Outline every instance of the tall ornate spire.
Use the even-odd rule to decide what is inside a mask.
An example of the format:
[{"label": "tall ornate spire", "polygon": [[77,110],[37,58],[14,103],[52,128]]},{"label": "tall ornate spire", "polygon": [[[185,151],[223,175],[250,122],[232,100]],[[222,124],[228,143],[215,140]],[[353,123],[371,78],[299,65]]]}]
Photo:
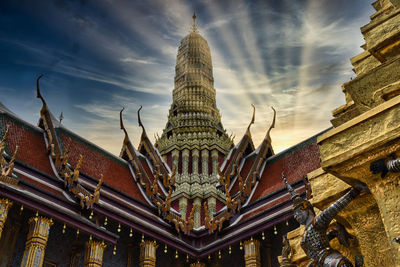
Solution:
[{"label": "tall ornate spire", "polygon": [[[214,86],[213,70],[210,49],[206,40],[198,33],[196,23],[196,15],[194,12],[192,31],[185,37],[181,41],[178,51],[176,62],[173,95],[173,101],[169,113],[167,125],[163,132],[162,137],[156,141],[162,156],[175,148],[185,146],[189,148],[195,146],[200,147],[206,145],[211,148],[214,147],[223,154],[227,154],[232,144],[231,140],[226,134],[221,122],[221,116],[216,104],[216,93]],[[174,138],[181,139],[181,145],[178,144],[180,140],[172,141]]]},{"label": "tall ornate spire", "polygon": [[[208,199],[211,216],[215,212],[216,198],[224,200],[224,196],[219,196],[215,186],[218,181],[218,167],[221,160],[229,151],[232,146],[232,142],[222,125],[220,113],[216,105],[216,92],[214,88],[214,83],[212,63],[210,49],[207,42],[198,32],[196,22],[196,13],[192,15],[193,20],[192,31],[182,39],[178,49],[175,72],[173,95],[173,102],[169,111],[168,121],[161,137],[157,139],[156,144],[161,154],[171,167],[175,166],[177,170],[176,189],[172,196],[173,201],[179,198],[179,211],[185,217],[188,213],[187,208],[189,200],[196,199],[196,208],[201,206],[201,199]],[[200,226],[200,208],[197,208],[194,215],[195,225]]]},{"label": "tall ornate spire", "polygon": [[197,32],[196,17],[197,19],[195,12],[194,12],[192,17],[193,19],[192,31],[195,32]]}]

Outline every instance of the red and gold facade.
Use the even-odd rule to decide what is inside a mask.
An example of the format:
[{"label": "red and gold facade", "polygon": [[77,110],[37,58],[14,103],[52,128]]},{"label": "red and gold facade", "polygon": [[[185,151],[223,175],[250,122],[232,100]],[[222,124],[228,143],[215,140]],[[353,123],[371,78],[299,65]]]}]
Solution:
[{"label": "red and gold facade", "polygon": [[[216,102],[211,55],[207,42],[198,32],[194,22],[192,31],[182,40],[178,50],[173,100],[165,129],[155,144],[151,143],[139,117],[139,123],[143,128],[139,146],[135,147],[130,140],[120,113],[121,127],[125,134],[119,158],[98,147],[67,129],[51,115],[50,109],[40,93],[38,80],[38,96],[43,103],[38,126],[30,125],[0,104],[0,167],[0,263],[6,266],[168,266],[263,266],[272,267],[279,266],[277,257],[281,252],[282,234],[299,227],[292,218],[291,201],[281,179],[281,172],[285,173],[288,181],[300,195],[305,191],[301,177],[309,173],[313,190],[331,192],[333,187],[321,172],[320,153],[317,138],[323,149],[323,167],[328,171],[340,173],[340,167],[328,165],[334,161],[324,146],[348,126],[354,130],[359,126],[368,132],[368,125],[349,119],[363,108],[362,104],[349,100],[346,106],[336,111],[334,123],[337,127],[336,131],[313,137],[275,156],[271,142],[270,132],[274,125],[274,121],[259,146],[254,145],[250,132],[251,121],[245,134],[236,145],[226,134]],[[397,243],[389,241],[398,235],[396,217],[396,174],[391,174],[384,180],[365,176],[376,200],[372,198],[365,199],[367,210],[368,224],[361,221],[348,221],[360,245],[351,247],[358,252],[367,251],[366,266],[373,266],[374,261],[379,261],[379,266],[398,266]],[[394,34],[387,41],[373,45],[365,55],[366,65],[355,64],[361,76],[345,86],[355,97],[360,95],[353,85],[363,81],[362,73],[374,73],[375,67],[384,68],[398,63],[398,35]],[[371,118],[386,110],[396,114],[398,78],[380,91],[381,96],[367,114]],[[377,1],[374,5],[380,12],[366,31],[379,31],[379,24],[398,19],[399,4],[393,0]],[[392,130],[390,142],[385,143],[389,148],[383,151],[397,153],[394,146],[397,136],[396,116],[392,116],[395,122],[385,124]],[[366,240],[379,240],[381,252],[388,257],[375,257],[373,250]],[[350,174],[358,179],[359,170],[366,174],[365,168],[347,165]],[[301,262],[295,250],[293,257],[285,258],[284,264],[289,267],[292,259]],[[373,228],[380,234],[371,239],[366,233]],[[314,203],[325,205],[326,201],[314,196]],[[300,236],[292,233],[288,237],[291,242]],[[372,56],[383,62],[368,63]],[[357,162],[365,165],[368,160],[357,158]],[[361,229],[360,225],[367,225],[369,230]]]}]

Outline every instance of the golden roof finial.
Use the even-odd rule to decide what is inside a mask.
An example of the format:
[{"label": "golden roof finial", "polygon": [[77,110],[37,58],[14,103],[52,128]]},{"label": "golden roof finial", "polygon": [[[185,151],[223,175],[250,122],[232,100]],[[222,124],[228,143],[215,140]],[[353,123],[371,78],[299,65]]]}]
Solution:
[{"label": "golden roof finial", "polygon": [[192,17],[193,19],[192,31],[195,32],[197,32],[196,17],[197,19],[195,12],[194,12]]},{"label": "golden roof finial", "polygon": [[247,131],[246,133],[250,133],[250,127],[253,123],[254,125],[255,119],[255,113],[256,109],[254,105],[252,103],[251,105],[253,108],[253,112],[252,119],[248,126]]},{"label": "golden roof finial", "polygon": [[270,127],[269,128],[265,137],[265,141],[266,139],[270,144],[271,142],[271,140],[270,133],[272,129],[273,128],[275,127],[276,111],[271,105],[271,109],[272,108],[274,114],[273,116],[273,120]]}]

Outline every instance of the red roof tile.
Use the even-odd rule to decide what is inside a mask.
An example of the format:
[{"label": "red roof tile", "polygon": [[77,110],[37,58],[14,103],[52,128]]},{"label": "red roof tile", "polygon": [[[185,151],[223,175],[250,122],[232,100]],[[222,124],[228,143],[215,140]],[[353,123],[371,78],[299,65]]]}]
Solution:
[{"label": "red roof tile", "polygon": [[298,180],[303,176],[312,171],[320,167],[320,156],[318,146],[315,141],[286,155],[278,160],[267,165],[264,170],[262,176],[253,196],[252,201],[256,200],[285,186],[284,185],[281,176],[282,170],[290,184]]},{"label": "red roof tile", "polygon": [[60,134],[63,144],[63,146],[66,147],[71,144],[69,155],[70,164],[75,167],[78,162],[80,155],[82,155],[83,159],[81,167],[81,171],[97,179],[103,174],[104,179],[104,183],[128,195],[144,202],[146,202],[144,198],[132,176],[128,166],[124,166],[122,162],[120,164],[113,159],[81,142],[78,141],[62,133]]},{"label": "red roof tile", "polygon": [[15,123],[11,120],[5,119],[5,127],[9,126],[10,128],[8,138],[8,144],[10,151],[13,154],[15,151],[17,145],[19,148],[16,156],[17,160],[21,161],[47,174],[54,175],[53,171],[51,167],[50,162],[47,151],[43,134],[39,129],[29,129],[29,126],[23,127],[19,124]]}]

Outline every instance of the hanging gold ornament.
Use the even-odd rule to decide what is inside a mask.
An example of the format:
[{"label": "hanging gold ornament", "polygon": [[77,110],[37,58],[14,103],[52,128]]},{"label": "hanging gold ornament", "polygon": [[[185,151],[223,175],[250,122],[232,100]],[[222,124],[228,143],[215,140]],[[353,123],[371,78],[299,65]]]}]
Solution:
[{"label": "hanging gold ornament", "polygon": [[240,248],[239,246],[240,250],[243,250],[243,245],[241,240],[240,242]]},{"label": "hanging gold ornament", "polygon": [[64,223],[62,230],[62,234],[65,234],[66,230],[66,224]]},{"label": "hanging gold ornament", "polygon": [[186,261],[188,264],[189,260],[189,255],[187,253],[186,257]]},{"label": "hanging gold ornament", "polygon": [[105,226],[107,226],[108,222],[108,218],[106,217],[105,216],[104,225]]},{"label": "hanging gold ornament", "polygon": [[177,250],[176,249],[175,257],[176,259],[179,258],[179,255]]},{"label": "hanging gold ornament", "polygon": [[164,253],[167,253],[168,251],[167,244],[165,244],[164,249]]},{"label": "hanging gold ornament", "polygon": [[265,235],[263,230],[262,235],[262,240],[265,240]]},{"label": "hanging gold ornament", "polygon": [[219,250],[218,253],[218,258],[221,259],[221,250]]},{"label": "hanging gold ornament", "polygon": [[274,227],[274,234],[277,235],[278,233],[275,225]]},{"label": "hanging gold ornament", "polygon": [[133,235],[133,231],[131,227],[130,230],[129,237],[132,237]]},{"label": "hanging gold ornament", "polygon": [[117,253],[116,249],[116,245],[114,245],[113,251],[113,255],[116,255],[116,251]]},{"label": "hanging gold ornament", "polygon": [[144,234],[142,234],[141,241],[142,242],[144,242]]},{"label": "hanging gold ornament", "polygon": [[117,232],[121,232],[121,224],[119,222]]},{"label": "hanging gold ornament", "polygon": [[232,252],[232,249],[230,245],[229,247],[229,254],[233,253]]},{"label": "hanging gold ornament", "polygon": [[24,207],[25,206],[21,205],[20,210],[20,215],[21,215],[24,209]]},{"label": "hanging gold ornament", "polygon": [[93,216],[93,212],[92,210],[89,216],[89,219],[92,220]]}]

